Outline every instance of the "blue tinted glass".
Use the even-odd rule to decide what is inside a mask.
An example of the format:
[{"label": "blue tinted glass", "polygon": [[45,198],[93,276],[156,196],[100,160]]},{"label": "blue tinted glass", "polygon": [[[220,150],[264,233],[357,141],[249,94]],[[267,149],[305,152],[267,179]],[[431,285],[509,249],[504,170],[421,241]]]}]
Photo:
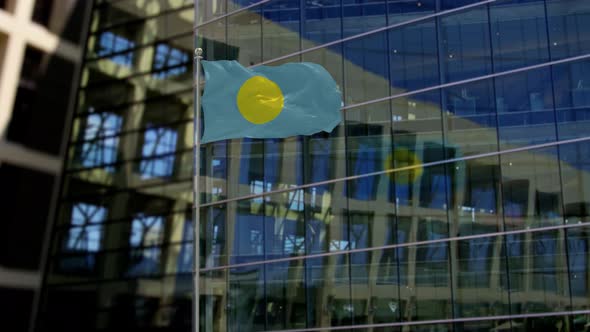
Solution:
[{"label": "blue tinted glass", "polygon": [[553,60],[579,55],[590,53],[590,7],[588,7],[586,1],[572,0],[564,0],[560,1],[552,0],[547,0],[547,17],[549,28],[549,40],[551,51],[551,56]]},{"label": "blue tinted glass", "polygon": [[441,10],[445,10],[452,9],[465,6],[472,4],[479,3],[477,2],[482,2],[482,0],[440,0],[440,8]]},{"label": "blue tinted glass", "polygon": [[402,93],[406,91],[410,91],[439,84],[439,77],[438,58],[435,20],[424,23],[407,26],[389,31],[389,60],[391,72],[390,76],[392,89],[392,94]]},{"label": "blue tinted glass", "polygon": [[[533,258],[531,273],[533,275],[532,284],[532,289],[536,290],[540,290],[546,293],[561,293],[561,287],[567,288],[568,283],[565,277],[566,270],[562,266],[566,261],[558,262],[558,258],[564,253],[562,239],[558,238],[556,232],[541,232],[533,236],[532,250]],[[546,311],[549,307],[541,307],[544,305],[551,305],[550,303],[555,301],[557,297],[548,296],[543,303],[536,304],[540,307],[534,309],[541,311]]]},{"label": "blue tinted glass", "polygon": [[343,37],[347,37],[353,35],[372,30],[382,27],[386,25],[386,0],[342,0],[343,32]]},{"label": "blue tinted glass", "polygon": [[588,60],[556,65],[552,67],[553,73],[553,79],[558,126],[559,139],[564,139],[587,136],[590,131],[590,62]]},{"label": "blue tinted glass", "polygon": [[[371,173],[392,167],[385,163],[392,151],[391,147],[390,124],[391,112],[390,112],[389,102],[373,104],[367,107],[348,109],[345,114],[348,139],[347,143],[348,153],[348,175],[362,175]],[[386,175],[376,176],[363,177],[349,181],[347,188],[349,197],[355,200],[364,201],[376,200],[380,196],[379,187],[380,183],[390,183],[390,177]]]},{"label": "blue tinted glass", "polygon": [[262,5],[262,13],[263,17],[262,28],[262,33],[263,37],[262,44],[262,50],[263,60],[269,60],[295,52],[300,50],[300,0],[275,0]]},{"label": "blue tinted glass", "polygon": [[552,79],[549,68],[545,68],[496,78],[496,101],[499,125],[499,136],[501,148],[509,148],[521,145],[537,144],[556,140],[555,121],[555,115],[553,105],[553,95],[550,84],[546,84]]},{"label": "blue tinted glass", "polygon": [[303,14],[305,18],[302,22],[302,34],[304,46],[311,46],[315,44],[322,44],[342,38],[342,25],[341,4],[341,0],[322,0],[318,1],[305,1]]},{"label": "blue tinted glass", "polygon": [[447,151],[447,156],[451,158],[459,156],[463,156],[495,151],[497,150],[496,118],[496,112],[494,100],[494,89],[492,79],[466,84],[449,87],[444,89],[445,113],[448,133],[446,138],[448,142]]},{"label": "blue tinted glass", "polygon": [[532,65],[546,61],[549,59],[547,39],[547,29],[545,17],[545,9],[543,1],[531,1],[523,2],[518,0],[496,2],[490,6],[490,16],[494,69],[497,72]]},{"label": "blue tinted glass", "polygon": [[389,94],[389,75],[387,49],[383,47],[387,42],[387,35],[384,31],[358,39],[355,39],[344,43],[344,69],[345,87],[344,92],[345,104],[352,104],[370,100],[390,95]]},{"label": "blue tinted glass", "polygon": [[471,160],[460,161],[448,165],[447,169],[447,173],[451,174],[453,178],[451,197],[455,198],[455,204],[453,204],[453,213],[449,215],[449,219],[458,224],[459,236],[466,236],[476,234],[497,232],[502,230],[501,207],[501,196],[499,182],[501,179],[499,161],[497,157],[489,157],[487,158],[479,158]]},{"label": "blue tinted glass", "polygon": [[434,13],[436,9],[436,0],[387,0],[388,23],[389,25],[399,23],[422,16]]},{"label": "blue tinted glass", "polygon": [[444,76],[444,82],[450,82],[485,75],[491,73],[492,66],[491,57],[488,14],[487,7],[484,6],[461,13],[442,17],[440,20],[440,39],[441,47],[440,54]]},{"label": "blue tinted glass", "polygon": [[590,253],[590,249],[588,236],[589,236],[587,228],[567,230],[567,244],[569,268],[571,293],[573,302],[575,308],[581,308],[587,306],[589,302],[588,292],[589,290],[587,281],[588,275],[588,262],[587,258]]}]

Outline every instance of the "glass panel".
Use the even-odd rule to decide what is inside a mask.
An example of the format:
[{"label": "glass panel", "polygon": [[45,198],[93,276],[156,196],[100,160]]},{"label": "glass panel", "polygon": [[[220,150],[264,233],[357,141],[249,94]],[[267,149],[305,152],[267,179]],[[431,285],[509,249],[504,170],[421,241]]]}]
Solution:
[{"label": "glass panel", "polygon": [[393,158],[395,162],[395,167],[402,167],[425,162],[425,158],[431,161],[443,160],[442,148],[443,141],[442,130],[440,98],[440,92],[437,90],[428,92],[392,99],[392,129],[393,141],[392,145],[398,150],[398,156]]},{"label": "glass panel", "polygon": [[486,6],[482,6],[475,9],[447,16],[440,17],[440,38],[439,43],[441,44],[440,55],[442,63],[443,77],[444,82],[450,82],[485,75],[491,73],[492,67],[489,30],[488,11]]},{"label": "glass panel", "polygon": [[545,149],[531,150],[523,152],[501,155],[502,170],[503,206],[505,221],[507,229],[524,229],[563,224],[560,189],[561,190],[556,148],[547,148]]},{"label": "glass panel", "polygon": [[433,14],[436,8],[436,0],[415,0],[403,1],[389,0],[387,4],[388,18],[388,24],[390,25],[406,21],[430,14]]},{"label": "glass panel", "polygon": [[[197,12],[199,15],[196,20],[196,24],[201,24],[206,21],[213,19],[226,13],[227,1],[223,0],[209,0],[207,1],[195,1],[198,6]],[[192,1],[182,0],[189,3]]]},{"label": "glass panel", "polygon": [[590,143],[586,141],[574,144],[560,145],[559,151],[561,162],[560,166],[563,186],[564,214],[566,223],[577,223],[590,221]]},{"label": "glass panel", "polygon": [[265,265],[265,302],[266,330],[274,330],[306,328],[306,312],[308,304],[306,300],[306,288],[304,283],[305,277],[305,260],[295,260],[297,261],[269,264]]},{"label": "glass panel", "polygon": [[200,321],[201,325],[200,329],[215,332],[221,332],[230,331],[227,326],[228,321],[228,313],[231,308],[228,302],[228,295],[227,270],[200,273],[201,285],[200,291],[201,297],[201,303],[200,308],[201,312]]},{"label": "glass panel", "polygon": [[238,53],[238,49],[227,44],[226,29],[227,31],[227,23],[225,19],[222,19],[197,28],[196,34],[199,38],[197,40],[197,45],[203,49],[203,58],[210,61],[219,60],[226,60],[235,59]]},{"label": "glass panel", "polygon": [[257,7],[232,15],[227,18],[227,29],[228,43],[237,49],[237,55],[235,58],[243,65],[247,66],[259,63],[262,59],[262,42],[261,7]]},{"label": "glass panel", "polygon": [[590,301],[588,284],[589,268],[588,255],[590,254],[589,231],[588,227],[580,228],[567,229],[567,249],[568,257],[569,281],[571,292],[572,310],[585,310],[588,306]]},{"label": "glass panel", "polygon": [[493,55],[494,71],[499,72],[521,67],[525,67],[549,60],[548,50],[547,31],[544,2],[537,0],[524,2],[517,0],[511,0],[497,2],[490,5],[490,17]]},{"label": "glass panel", "polygon": [[588,33],[590,30],[590,9],[583,1],[569,0],[563,1],[547,0],[547,17],[549,28],[549,39],[551,50],[551,56],[553,60],[579,55],[590,53],[590,38]]},{"label": "glass panel", "polygon": [[[448,243],[434,243],[425,245],[407,247],[408,253],[406,257],[400,257],[400,269],[406,270],[408,283],[400,287],[400,298],[402,321],[446,319],[452,318],[450,266]],[[418,229],[418,240],[433,240],[446,235],[446,227],[439,227],[442,225],[424,221]]]},{"label": "glass panel", "polygon": [[[392,166],[386,164],[392,158],[391,133],[390,109],[389,102],[383,102],[364,107],[349,109],[345,111],[346,120],[348,161],[348,176],[361,175],[381,171]],[[348,196],[355,204],[354,210],[370,212],[369,205],[368,201],[387,200],[387,187],[379,187],[380,182],[387,183],[389,178],[387,175],[360,178],[349,182]]]},{"label": "glass panel", "polygon": [[496,127],[496,111],[494,99],[494,89],[492,80],[481,81],[449,87],[443,90],[443,98],[445,106],[445,123],[447,131],[446,139],[447,141],[447,157],[453,158],[497,151],[498,145]]},{"label": "glass panel", "polygon": [[261,6],[263,15],[262,23],[263,47],[262,45],[263,55],[263,62],[271,59],[289,54],[300,50],[300,2],[289,0],[276,0]]},{"label": "glass panel", "polygon": [[343,62],[342,49],[342,45],[340,44],[335,46],[332,48],[323,48],[315,51],[307,52],[303,54],[303,61],[312,62],[322,65],[330,74],[336,82],[340,89],[340,90],[344,92]]},{"label": "glass panel", "polygon": [[552,66],[552,73],[554,85],[555,103],[557,113],[558,129],[559,139],[568,139],[587,136],[590,131],[590,83],[588,80],[590,73],[590,61],[585,60]]},{"label": "glass panel", "polygon": [[439,84],[438,52],[436,38],[436,27],[434,19],[422,23],[406,26],[389,31],[389,61],[391,68],[390,78],[393,95],[432,86]]},{"label": "glass panel", "polygon": [[302,33],[301,33],[304,49],[317,45],[340,39],[342,38],[342,27],[341,4],[341,0],[325,0],[320,2],[308,1],[302,2],[305,9],[303,13],[305,20],[302,21]]},{"label": "glass panel", "polygon": [[365,37],[346,42],[343,44],[344,52],[344,69],[345,81],[344,100],[347,105],[358,103],[375,99],[389,95],[388,64],[387,50],[382,47],[388,42],[386,32],[382,32]]},{"label": "glass panel", "polygon": [[265,270],[263,265],[257,265],[240,268],[234,268],[229,270],[228,293],[228,300],[227,321],[228,331],[240,331],[244,330],[253,331],[261,331],[265,330],[265,315],[267,310],[265,300],[265,275]]},{"label": "glass panel", "polygon": [[570,302],[565,250],[564,231],[552,231],[529,233],[522,235],[507,237],[508,279],[511,291],[510,296],[511,314],[521,314],[539,312],[564,311]]},{"label": "glass panel", "polygon": [[501,188],[500,184],[501,176],[498,156],[461,161],[447,165],[447,172],[451,174],[454,182],[451,187],[450,199],[454,202],[451,217],[453,221],[453,225],[456,229],[457,236],[465,236],[497,232],[502,231]]},{"label": "glass panel", "polygon": [[343,33],[343,37],[351,36],[382,27],[386,25],[386,0],[342,0]]},{"label": "glass panel", "polygon": [[323,327],[350,325],[352,318],[353,308],[350,297],[349,261],[347,255],[339,255],[322,258],[314,258],[306,260],[306,287],[307,303],[312,303],[307,308],[308,322],[308,326]]},{"label": "glass panel", "polygon": [[[484,237],[454,242],[450,247],[457,251],[456,258],[457,264],[453,266],[453,275],[456,280],[456,288],[454,292],[455,310],[454,317],[483,317],[509,314],[509,294],[508,290],[499,286],[501,278],[505,278],[506,270],[501,268],[501,262],[505,259],[501,255],[503,237]],[[490,324],[481,324],[485,326]]]},{"label": "glass panel", "polygon": [[513,75],[497,77],[495,81],[496,97],[496,105],[498,113],[500,148],[506,149],[535,144],[539,144],[556,140],[555,125],[555,115],[553,105],[553,96],[549,82],[551,78],[549,69],[527,71]]}]

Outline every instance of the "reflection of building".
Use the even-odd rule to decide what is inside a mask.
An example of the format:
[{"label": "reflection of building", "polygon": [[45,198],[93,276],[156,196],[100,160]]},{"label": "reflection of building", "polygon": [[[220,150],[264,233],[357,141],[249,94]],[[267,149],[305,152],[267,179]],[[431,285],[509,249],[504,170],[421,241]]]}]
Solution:
[{"label": "reflection of building", "polygon": [[3,330],[18,331],[28,331],[41,286],[41,272],[43,268],[43,249],[50,220],[53,213],[53,198],[57,190],[64,157],[62,147],[65,142],[64,132],[68,127],[71,108],[70,101],[74,95],[83,49],[80,45],[83,34],[86,16],[90,13],[88,2],[72,0],[63,1],[29,0],[2,0],[0,5],[0,210],[3,214],[0,218],[0,314]]},{"label": "reflection of building", "polygon": [[[332,133],[276,140],[247,139],[213,143],[203,147],[201,211],[201,331],[335,330],[399,331],[583,331],[590,315],[588,257],[590,141],[554,145],[559,140],[588,138],[590,51],[590,6],[583,0],[551,1],[305,1],[275,0],[255,2],[206,0],[197,2],[197,42],[209,60],[236,59],[246,65],[307,61],[323,64],[340,84],[345,98],[345,121]],[[179,0],[145,1],[118,0],[96,2],[69,147],[57,223],[54,229],[39,323],[40,330],[189,330],[191,319],[191,215],[193,3]],[[336,180],[416,164],[425,164],[417,169],[350,179]],[[546,146],[515,151],[510,150],[540,144]]]}]

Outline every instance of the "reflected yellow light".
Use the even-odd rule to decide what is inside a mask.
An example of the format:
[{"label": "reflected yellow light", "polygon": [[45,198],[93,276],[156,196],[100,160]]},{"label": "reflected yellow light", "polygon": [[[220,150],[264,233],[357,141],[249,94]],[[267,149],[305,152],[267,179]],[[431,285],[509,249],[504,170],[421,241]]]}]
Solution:
[{"label": "reflected yellow light", "polygon": [[419,179],[423,172],[422,162],[418,156],[407,148],[400,147],[394,149],[393,153],[388,156],[385,162],[385,169],[389,169],[411,167],[415,167],[408,170],[394,173],[388,173],[389,177],[393,180],[395,179],[396,183],[401,184],[409,184]]}]

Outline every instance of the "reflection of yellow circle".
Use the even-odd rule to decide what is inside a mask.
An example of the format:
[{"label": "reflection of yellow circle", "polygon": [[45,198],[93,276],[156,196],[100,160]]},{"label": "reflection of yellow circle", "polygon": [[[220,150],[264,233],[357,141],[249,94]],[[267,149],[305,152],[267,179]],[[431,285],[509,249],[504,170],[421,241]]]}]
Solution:
[{"label": "reflection of yellow circle", "polygon": [[238,93],[236,102],[239,110],[243,117],[250,122],[256,124],[263,124],[271,121],[279,115],[282,110],[284,102],[284,97],[278,85],[272,81],[262,76],[253,76],[244,82]]},{"label": "reflection of yellow circle", "polygon": [[421,166],[422,162],[415,153],[405,148],[397,148],[386,158],[385,165],[386,169],[403,168],[413,166],[419,166],[408,170],[389,173],[388,174],[392,180],[395,179],[396,183],[403,184],[413,183],[415,181],[419,179],[423,172],[423,167]]}]

